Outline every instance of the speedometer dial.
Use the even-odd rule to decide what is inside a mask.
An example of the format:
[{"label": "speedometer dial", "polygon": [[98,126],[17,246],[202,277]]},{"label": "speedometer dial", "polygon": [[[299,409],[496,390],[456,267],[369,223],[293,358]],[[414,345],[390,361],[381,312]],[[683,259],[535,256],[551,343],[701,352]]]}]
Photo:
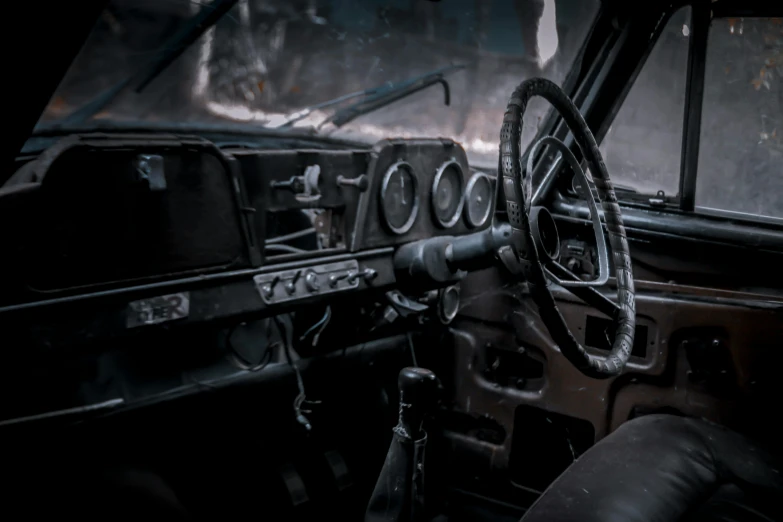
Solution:
[{"label": "speedometer dial", "polygon": [[460,166],[457,162],[452,160],[443,164],[437,171],[433,181],[432,194],[432,206],[435,219],[440,226],[447,228],[453,226],[459,219],[463,204],[463,192],[464,184],[462,170]]},{"label": "speedometer dial", "polygon": [[486,223],[491,211],[493,194],[492,185],[488,176],[482,173],[478,173],[472,177],[468,183],[465,196],[465,217],[469,226],[475,228],[479,227]]},{"label": "speedometer dial", "polygon": [[383,179],[380,193],[382,215],[388,228],[395,234],[403,234],[410,230],[414,223],[418,213],[419,205],[419,197],[416,177],[410,164],[401,161],[391,166],[387,171]]}]

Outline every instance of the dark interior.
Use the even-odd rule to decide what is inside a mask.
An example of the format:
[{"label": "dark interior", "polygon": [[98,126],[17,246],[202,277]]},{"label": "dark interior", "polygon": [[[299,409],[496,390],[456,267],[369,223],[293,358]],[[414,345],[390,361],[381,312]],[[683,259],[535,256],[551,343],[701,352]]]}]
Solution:
[{"label": "dark interior", "polygon": [[[501,157],[494,169],[476,167],[458,138],[384,138],[373,145],[301,132],[285,134],[230,126],[216,130],[130,123],[35,127],[43,102],[30,99],[28,115],[12,122],[22,139],[3,147],[5,166],[0,178],[0,343],[5,352],[0,372],[3,496],[11,519],[59,516],[116,520],[260,520],[475,521],[661,520],[672,521],[783,520],[780,411],[783,323],[783,207],[756,213],[702,208],[696,179],[701,176],[700,128],[717,116],[707,114],[710,31],[724,20],[769,19],[772,35],[783,17],[779,6],[753,1],[720,0],[711,2],[603,2],[562,90],[599,146],[592,153],[564,115],[553,109],[541,120],[536,139],[554,135],[591,172],[590,193],[602,207],[598,234],[608,237],[609,279],[602,287],[560,285],[554,277],[584,283],[600,277],[600,256],[591,208],[580,196],[577,173],[557,148],[544,146],[527,171],[528,150],[503,127]],[[688,13],[687,66],[684,73],[677,195],[624,189],[607,154],[609,189],[590,154],[610,153],[623,115],[656,44],[681,34],[682,13]],[[88,2],[77,24],[43,22],[50,38],[64,43],[50,58],[55,64],[22,79],[54,90],[105,5]],[[468,193],[448,227],[438,213],[436,173],[451,164],[463,192],[489,179],[492,193],[483,222],[475,222]],[[781,159],[783,83],[774,75],[769,104],[777,88],[777,131],[758,161]],[[536,206],[552,214],[538,242],[526,214]],[[411,179],[416,202],[386,197]],[[777,163],[777,202],[783,197],[782,160]],[[533,81],[513,94],[506,117],[520,110],[515,100]],[[630,280],[623,273],[623,244],[633,271]],[[566,330],[552,331],[559,316]],[[440,90],[441,75],[427,85]]]}]

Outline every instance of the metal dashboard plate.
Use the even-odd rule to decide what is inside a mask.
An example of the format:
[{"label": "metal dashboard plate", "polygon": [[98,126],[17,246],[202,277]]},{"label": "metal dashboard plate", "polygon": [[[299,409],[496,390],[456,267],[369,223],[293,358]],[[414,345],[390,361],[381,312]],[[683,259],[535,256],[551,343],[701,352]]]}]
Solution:
[{"label": "metal dashboard plate", "polygon": [[[355,260],[349,260],[340,262],[300,268],[265,274],[255,275],[254,280],[256,288],[266,304],[280,303],[304,298],[309,296],[330,294],[347,290],[359,288],[359,263]],[[352,273],[356,276],[351,278]]]},{"label": "metal dashboard plate", "polygon": [[143,299],[129,303],[127,310],[126,323],[126,328],[133,328],[148,325],[158,324],[188,317],[190,310],[190,292],[182,292],[166,295]]}]

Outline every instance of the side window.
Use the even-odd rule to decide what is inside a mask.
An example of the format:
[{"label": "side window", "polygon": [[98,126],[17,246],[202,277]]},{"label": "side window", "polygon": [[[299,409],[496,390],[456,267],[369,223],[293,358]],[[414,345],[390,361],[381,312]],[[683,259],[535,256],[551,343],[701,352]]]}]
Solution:
[{"label": "side window", "polygon": [[600,147],[611,178],[617,189],[625,189],[642,194],[656,194],[662,190],[666,196],[676,196],[679,190],[679,185],[688,54],[691,10],[688,5],[674,13],[669,19],[623,103]]},{"label": "side window", "polygon": [[713,19],[708,37],[705,82],[696,193],[696,206],[783,218],[783,19],[757,18],[733,19]]}]

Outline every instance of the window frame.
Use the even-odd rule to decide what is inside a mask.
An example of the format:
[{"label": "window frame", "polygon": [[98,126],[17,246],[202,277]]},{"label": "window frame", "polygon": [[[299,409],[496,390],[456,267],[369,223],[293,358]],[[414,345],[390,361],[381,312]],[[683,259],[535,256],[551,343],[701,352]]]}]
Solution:
[{"label": "window frame", "polygon": [[[712,19],[751,17],[783,18],[783,5],[767,5],[761,0],[732,0],[712,2],[708,0],[681,0],[667,3],[658,12],[659,17],[633,71],[619,80],[622,86],[618,95],[611,103],[602,107],[593,106],[599,91],[604,88],[609,80],[590,82],[582,81],[576,91],[574,99],[595,135],[597,143],[601,143],[655,46],[664,28],[676,11],[690,5],[691,16],[686,75],[678,195],[662,197],[618,191],[618,202],[624,207],[660,211],[683,216],[696,216],[752,225],[783,226],[783,216],[776,217],[696,206],[696,179],[698,170],[702,112],[706,71],[707,45]],[[565,188],[555,182],[564,166],[555,160],[541,182],[539,202],[555,188],[556,196],[563,200],[572,199]],[[600,71],[593,79],[608,75],[610,70],[616,66],[615,61],[627,39],[621,35],[615,39],[614,52],[609,53],[598,67]],[[563,139],[569,132],[560,119],[551,129],[553,134]],[[582,158],[577,147],[572,147],[577,157]],[[569,139],[565,144],[573,146],[573,141]],[[629,31],[625,26],[620,33]]]}]

